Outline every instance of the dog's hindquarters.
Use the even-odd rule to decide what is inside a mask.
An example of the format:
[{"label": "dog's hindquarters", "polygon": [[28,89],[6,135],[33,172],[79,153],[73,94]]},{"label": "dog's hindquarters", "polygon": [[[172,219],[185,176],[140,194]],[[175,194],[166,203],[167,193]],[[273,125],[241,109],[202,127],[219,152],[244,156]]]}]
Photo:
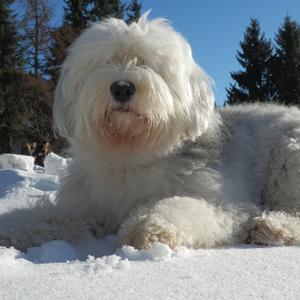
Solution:
[{"label": "dog's hindquarters", "polygon": [[267,178],[262,193],[262,201],[266,211],[252,221],[253,225],[250,231],[250,240],[258,244],[275,245],[294,245],[300,243],[300,123],[299,126],[286,132],[286,134],[280,137],[273,146],[270,155],[267,171]]},{"label": "dog's hindquarters", "polygon": [[292,131],[290,135],[287,135],[281,138],[277,144],[276,143],[271,151],[266,184],[263,193],[263,201],[266,207],[267,208],[272,210],[295,211],[300,212],[300,129]]}]

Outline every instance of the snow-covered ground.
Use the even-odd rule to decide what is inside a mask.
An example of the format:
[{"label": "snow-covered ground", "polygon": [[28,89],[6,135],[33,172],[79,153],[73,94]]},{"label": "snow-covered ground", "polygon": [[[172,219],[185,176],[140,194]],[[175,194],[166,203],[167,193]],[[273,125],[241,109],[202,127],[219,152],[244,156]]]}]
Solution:
[{"label": "snow-covered ground", "polygon": [[[26,254],[16,250],[0,247],[0,299],[157,299],[296,299],[300,299],[300,247],[277,247],[269,248],[250,245],[242,245],[232,248],[201,250],[189,250],[185,248],[179,248],[173,251],[163,244],[157,244],[147,251],[138,251],[130,247],[116,248],[116,236],[107,236],[102,239],[96,239],[89,235],[75,246],[63,241],[54,241],[29,249]],[[59,177],[70,161],[52,154],[46,159],[45,172],[40,168],[33,170],[33,162],[30,157],[6,155],[0,155],[0,215],[13,209],[32,205],[45,193],[55,194],[59,181]]]}]

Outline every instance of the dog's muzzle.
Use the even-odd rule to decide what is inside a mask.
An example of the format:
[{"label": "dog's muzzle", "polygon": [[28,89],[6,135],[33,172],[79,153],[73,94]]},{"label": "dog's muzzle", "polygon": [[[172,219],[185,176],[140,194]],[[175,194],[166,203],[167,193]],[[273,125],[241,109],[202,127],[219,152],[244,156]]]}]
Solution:
[{"label": "dog's muzzle", "polygon": [[129,102],[131,98],[134,94],[136,90],[135,85],[132,83],[128,81],[119,80],[112,83],[110,87],[110,91],[114,99],[118,102],[123,104]]}]

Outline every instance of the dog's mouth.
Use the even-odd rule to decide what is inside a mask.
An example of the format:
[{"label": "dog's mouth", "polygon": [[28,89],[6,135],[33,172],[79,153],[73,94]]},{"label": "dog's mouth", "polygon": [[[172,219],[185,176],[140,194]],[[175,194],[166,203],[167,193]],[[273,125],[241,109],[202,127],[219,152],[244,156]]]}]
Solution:
[{"label": "dog's mouth", "polygon": [[147,139],[148,134],[151,126],[147,117],[140,113],[134,108],[127,105],[119,105],[121,106],[109,107],[105,110],[104,116],[100,123],[100,131],[103,138],[111,143],[115,146],[126,145],[124,144],[133,146],[140,143],[146,139]]},{"label": "dog's mouth", "polygon": [[128,113],[128,112],[135,113],[133,109],[128,106],[120,106],[118,107],[113,108],[109,111],[113,112]]},{"label": "dog's mouth", "polygon": [[136,121],[134,120],[143,118],[143,115],[136,109],[128,105],[121,105],[117,106],[113,106],[106,109],[104,118],[105,122],[109,122],[112,126],[112,123],[116,123],[116,125],[120,125],[124,122],[123,126],[129,126],[131,122]]},{"label": "dog's mouth", "polygon": [[154,116],[143,113],[136,107],[124,104],[126,105],[111,106],[107,106],[102,117],[96,122],[97,130],[102,145],[107,146],[116,151],[123,151],[131,153],[131,151],[140,152],[148,151],[154,147],[157,143],[162,142],[166,127],[157,122],[157,118],[154,118]]}]

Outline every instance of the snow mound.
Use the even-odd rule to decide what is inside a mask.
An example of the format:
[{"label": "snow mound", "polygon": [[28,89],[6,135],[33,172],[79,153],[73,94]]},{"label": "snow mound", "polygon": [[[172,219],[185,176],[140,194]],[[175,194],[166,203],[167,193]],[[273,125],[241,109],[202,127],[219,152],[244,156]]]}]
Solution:
[{"label": "snow mound", "polygon": [[1,266],[7,265],[10,266],[16,264],[18,259],[21,258],[22,258],[22,256],[21,252],[17,250],[12,247],[10,248],[0,247],[0,256]]},{"label": "snow mound", "polygon": [[44,164],[45,166],[45,173],[49,175],[62,175],[65,171],[67,167],[72,160],[73,159],[68,158],[64,158],[53,153],[49,153],[46,157]]},{"label": "snow mound", "polygon": [[145,260],[154,261],[159,261],[168,259],[174,257],[186,257],[190,255],[190,251],[192,251],[184,247],[178,247],[174,250],[170,249],[167,245],[159,243],[154,243],[151,248],[147,250],[138,250],[131,246],[124,246],[120,249],[117,250],[117,254],[124,259],[127,259],[133,261],[141,261]]},{"label": "snow mound", "polygon": [[119,256],[115,255],[111,255],[109,256],[105,256],[100,258],[96,258],[92,256],[89,256],[85,263],[85,271],[90,275],[95,275],[96,273],[103,272],[111,271],[114,269],[125,270],[129,268],[130,264],[130,263],[127,259],[123,260]]},{"label": "snow mound", "polygon": [[33,169],[34,163],[34,158],[30,156],[21,155],[13,154],[0,154],[0,169],[19,169],[27,171],[31,171]]},{"label": "snow mound", "polygon": [[101,268],[108,265],[114,268],[124,268],[128,267],[130,261],[162,261],[177,257],[189,257],[192,251],[184,247],[179,247],[174,250],[171,249],[166,245],[159,243],[154,244],[149,250],[138,250],[131,246],[125,246],[117,249],[116,244],[117,236],[109,235],[101,239],[97,239],[91,236],[84,239],[74,246],[65,241],[59,240],[44,243],[39,247],[32,247],[28,249],[26,254],[24,254],[24,259],[37,264],[50,263],[59,263],[75,261],[82,261],[93,262],[93,269],[96,264],[96,268]]},{"label": "snow mound", "polygon": [[77,259],[77,254],[73,247],[68,243],[64,241],[57,240],[42,244],[41,247],[35,247],[29,248],[24,258],[35,263],[57,263],[71,261]]}]

